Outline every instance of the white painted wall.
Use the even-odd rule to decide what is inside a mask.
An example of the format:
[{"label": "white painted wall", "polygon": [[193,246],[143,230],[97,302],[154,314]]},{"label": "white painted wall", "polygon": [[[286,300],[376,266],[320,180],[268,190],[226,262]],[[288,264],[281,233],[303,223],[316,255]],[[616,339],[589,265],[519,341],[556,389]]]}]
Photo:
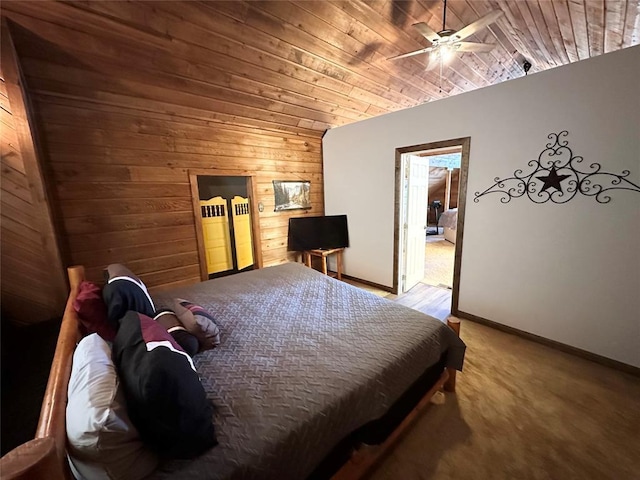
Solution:
[{"label": "white painted wall", "polygon": [[629,180],[640,186],[640,45],[581,62],[328,131],[323,141],[326,214],[348,214],[351,246],[345,253],[345,273],[383,285],[392,286],[395,148],[468,136],[471,140],[459,310],[635,366],[640,367],[640,192],[613,191],[610,204],[599,204],[593,198],[580,195],[564,205],[549,203],[538,205],[522,197],[503,205],[496,194],[483,197],[478,203],[473,203],[473,193],[491,187],[494,177],[511,176],[516,168],[524,169],[545,148],[548,133],[569,130],[568,142],[575,155],[583,155],[585,164],[599,162],[606,172],[632,171]]}]

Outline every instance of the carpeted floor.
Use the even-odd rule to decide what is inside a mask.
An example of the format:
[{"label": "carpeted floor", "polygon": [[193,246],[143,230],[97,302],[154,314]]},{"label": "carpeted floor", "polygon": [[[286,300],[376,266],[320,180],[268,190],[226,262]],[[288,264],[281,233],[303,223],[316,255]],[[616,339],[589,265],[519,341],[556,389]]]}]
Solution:
[{"label": "carpeted floor", "polygon": [[411,479],[453,480],[517,479],[564,480],[630,480],[640,478],[640,378],[468,321],[463,321],[461,336],[468,346],[464,372],[458,374],[457,394],[447,394],[443,405],[431,405],[372,476],[372,480]]},{"label": "carpeted floor", "polygon": [[421,282],[429,285],[452,288],[453,283],[453,276],[455,249],[455,245],[445,240],[443,235],[426,236],[425,255],[425,277]]}]

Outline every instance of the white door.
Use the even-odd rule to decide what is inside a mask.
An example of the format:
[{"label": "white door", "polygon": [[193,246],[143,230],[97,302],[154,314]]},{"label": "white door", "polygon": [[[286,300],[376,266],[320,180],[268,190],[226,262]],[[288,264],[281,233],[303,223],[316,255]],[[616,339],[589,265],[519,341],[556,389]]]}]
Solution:
[{"label": "white door", "polygon": [[406,168],[407,196],[405,224],[404,279],[402,292],[409,290],[424,278],[425,254],[427,219],[429,171],[429,157],[419,157],[409,155],[407,159]]}]

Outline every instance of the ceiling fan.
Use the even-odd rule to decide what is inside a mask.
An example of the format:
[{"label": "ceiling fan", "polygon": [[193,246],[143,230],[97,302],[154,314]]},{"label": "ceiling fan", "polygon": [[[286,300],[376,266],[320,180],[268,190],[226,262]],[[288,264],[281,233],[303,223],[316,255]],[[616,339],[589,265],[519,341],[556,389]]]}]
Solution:
[{"label": "ceiling fan", "polygon": [[436,32],[423,22],[416,23],[412,25],[432,44],[425,48],[393,57],[388,60],[395,60],[412,56],[424,53],[430,53],[429,62],[427,66],[427,70],[445,62],[456,52],[486,52],[490,51],[494,48],[494,44],[487,44],[461,41],[494,22],[505,13],[500,10],[494,10],[458,31],[446,28],[446,6],[447,0],[444,0],[442,31]]}]

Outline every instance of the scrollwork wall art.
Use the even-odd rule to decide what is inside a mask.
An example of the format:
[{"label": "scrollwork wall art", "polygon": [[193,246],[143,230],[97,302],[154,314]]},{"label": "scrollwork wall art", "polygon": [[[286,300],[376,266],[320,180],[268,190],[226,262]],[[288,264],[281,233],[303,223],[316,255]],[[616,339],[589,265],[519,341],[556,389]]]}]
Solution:
[{"label": "scrollwork wall art", "polygon": [[621,174],[603,172],[600,163],[582,164],[583,157],[574,155],[567,142],[568,130],[558,133],[550,133],[548,137],[550,141],[536,159],[528,161],[528,166],[534,169],[526,175],[520,168],[511,177],[503,178],[496,177],[492,186],[482,192],[475,192],[474,202],[478,202],[482,196],[492,193],[501,194],[501,203],[508,203],[514,198],[526,196],[535,203],[541,204],[549,201],[559,204],[566,203],[578,194],[594,197],[597,202],[605,204],[612,200],[608,192],[615,190],[627,190],[640,192],[640,187],[626,178],[630,175],[630,170],[623,170]]}]

